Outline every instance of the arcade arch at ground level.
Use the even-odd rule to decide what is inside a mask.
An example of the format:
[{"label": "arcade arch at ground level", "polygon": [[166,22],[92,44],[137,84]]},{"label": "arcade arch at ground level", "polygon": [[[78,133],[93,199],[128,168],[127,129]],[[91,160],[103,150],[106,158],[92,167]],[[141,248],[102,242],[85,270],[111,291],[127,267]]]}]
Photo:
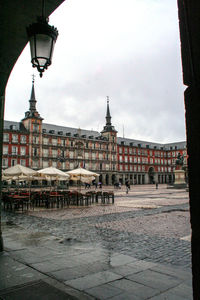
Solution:
[{"label": "arcade arch at ground level", "polygon": [[128,180],[131,185],[140,184],[153,184],[157,182],[159,184],[169,184],[174,182],[174,177],[173,173],[153,173],[153,177],[147,172],[108,172],[104,174],[100,174],[99,178],[99,182],[100,182],[104,185],[113,185],[117,183],[122,183],[120,184],[125,185],[125,182]]}]

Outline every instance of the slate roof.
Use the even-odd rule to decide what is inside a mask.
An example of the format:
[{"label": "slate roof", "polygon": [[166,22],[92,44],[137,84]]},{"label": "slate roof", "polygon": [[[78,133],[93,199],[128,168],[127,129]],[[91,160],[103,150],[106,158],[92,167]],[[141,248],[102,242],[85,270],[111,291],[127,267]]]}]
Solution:
[{"label": "slate roof", "polygon": [[[57,136],[59,135],[63,136],[67,136],[76,137],[76,134],[80,134],[83,137],[89,139],[100,139],[101,135],[98,131],[75,128],[62,126],[51,124],[46,123],[42,123],[42,125],[43,133],[50,134]],[[127,138],[117,137],[117,144],[120,145],[123,141],[124,145],[130,146],[130,143],[132,143],[132,146],[138,146],[139,144],[141,148],[160,149],[163,148],[163,150],[171,150],[186,149],[186,141],[176,142],[164,144],[145,141],[132,139]],[[5,130],[9,130],[13,129],[14,130],[28,132],[25,128],[21,122],[7,121],[6,119],[4,122],[4,128]],[[15,126],[12,128],[13,124]]]},{"label": "slate roof", "polygon": [[139,140],[131,139],[127,138],[117,137],[117,144],[119,144],[119,145],[123,143],[123,144],[129,146],[131,142],[132,144],[132,146],[136,146],[140,145],[141,148],[147,148],[149,147],[151,149],[159,149],[163,148],[163,150],[175,150],[182,149],[186,148],[186,142],[184,141],[171,143],[165,144],[151,142]]}]

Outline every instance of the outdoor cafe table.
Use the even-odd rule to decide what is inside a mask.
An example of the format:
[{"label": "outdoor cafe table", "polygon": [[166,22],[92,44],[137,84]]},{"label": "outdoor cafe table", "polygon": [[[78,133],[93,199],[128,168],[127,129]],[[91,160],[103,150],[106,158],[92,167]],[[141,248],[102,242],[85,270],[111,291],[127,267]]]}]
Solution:
[{"label": "outdoor cafe table", "polygon": [[55,193],[50,193],[49,197],[48,198],[47,204],[47,208],[51,207],[52,209],[55,203],[56,205],[56,206],[58,209],[60,205],[62,209],[64,201],[64,196],[63,194]]},{"label": "outdoor cafe table", "polygon": [[16,208],[20,208],[21,207],[23,212],[24,204],[25,204],[28,210],[28,205],[30,204],[29,201],[29,195],[24,195],[12,194],[14,195],[10,194],[12,195],[8,195],[9,203],[11,210],[12,210]]}]

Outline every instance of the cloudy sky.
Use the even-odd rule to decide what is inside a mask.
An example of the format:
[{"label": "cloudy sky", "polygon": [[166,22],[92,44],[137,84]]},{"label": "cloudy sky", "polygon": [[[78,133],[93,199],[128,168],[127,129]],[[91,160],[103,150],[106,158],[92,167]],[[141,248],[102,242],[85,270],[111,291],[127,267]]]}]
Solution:
[{"label": "cloudy sky", "polygon": [[53,62],[41,80],[36,70],[31,67],[29,44],[25,49],[15,65],[8,84],[6,94],[5,120],[20,121],[24,116],[24,112],[28,110],[32,81],[32,74],[36,74],[35,85],[37,108],[45,123],[102,131],[105,124],[106,102],[106,96],[110,97],[110,109],[112,117],[112,123],[118,131],[118,136],[156,142],[172,142],[185,140],[185,126],[183,93],[185,88],[182,83],[182,76],[177,5],[177,0],[67,0],[50,17],[50,24],[58,28],[59,34],[54,53]]}]

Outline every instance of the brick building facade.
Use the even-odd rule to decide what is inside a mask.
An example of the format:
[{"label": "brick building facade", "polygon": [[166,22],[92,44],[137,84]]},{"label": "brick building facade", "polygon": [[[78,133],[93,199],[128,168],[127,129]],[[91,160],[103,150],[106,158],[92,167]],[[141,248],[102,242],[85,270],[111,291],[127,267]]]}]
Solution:
[{"label": "brick building facade", "polygon": [[49,166],[53,166],[65,171],[81,166],[100,174],[100,181],[104,184],[113,184],[120,181],[123,185],[127,179],[133,184],[157,183],[168,183],[173,181],[173,174],[175,166],[175,161],[179,153],[184,156],[184,167],[187,168],[187,157],[186,142],[180,142],[168,144],[162,144],[142,141],[119,137],[117,136],[117,132],[111,122],[111,118],[109,104],[109,99],[107,101],[106,124],[101,132],[67,127],[44,123],[42,118],[36,109],[36,103],[34,83],[33,81],[29,106],[29,110],[25,112],[25,116],[20,122],[4,121],[3,150],[3,169],[7,168],[16,164],[20,164],[38,170]]}]

